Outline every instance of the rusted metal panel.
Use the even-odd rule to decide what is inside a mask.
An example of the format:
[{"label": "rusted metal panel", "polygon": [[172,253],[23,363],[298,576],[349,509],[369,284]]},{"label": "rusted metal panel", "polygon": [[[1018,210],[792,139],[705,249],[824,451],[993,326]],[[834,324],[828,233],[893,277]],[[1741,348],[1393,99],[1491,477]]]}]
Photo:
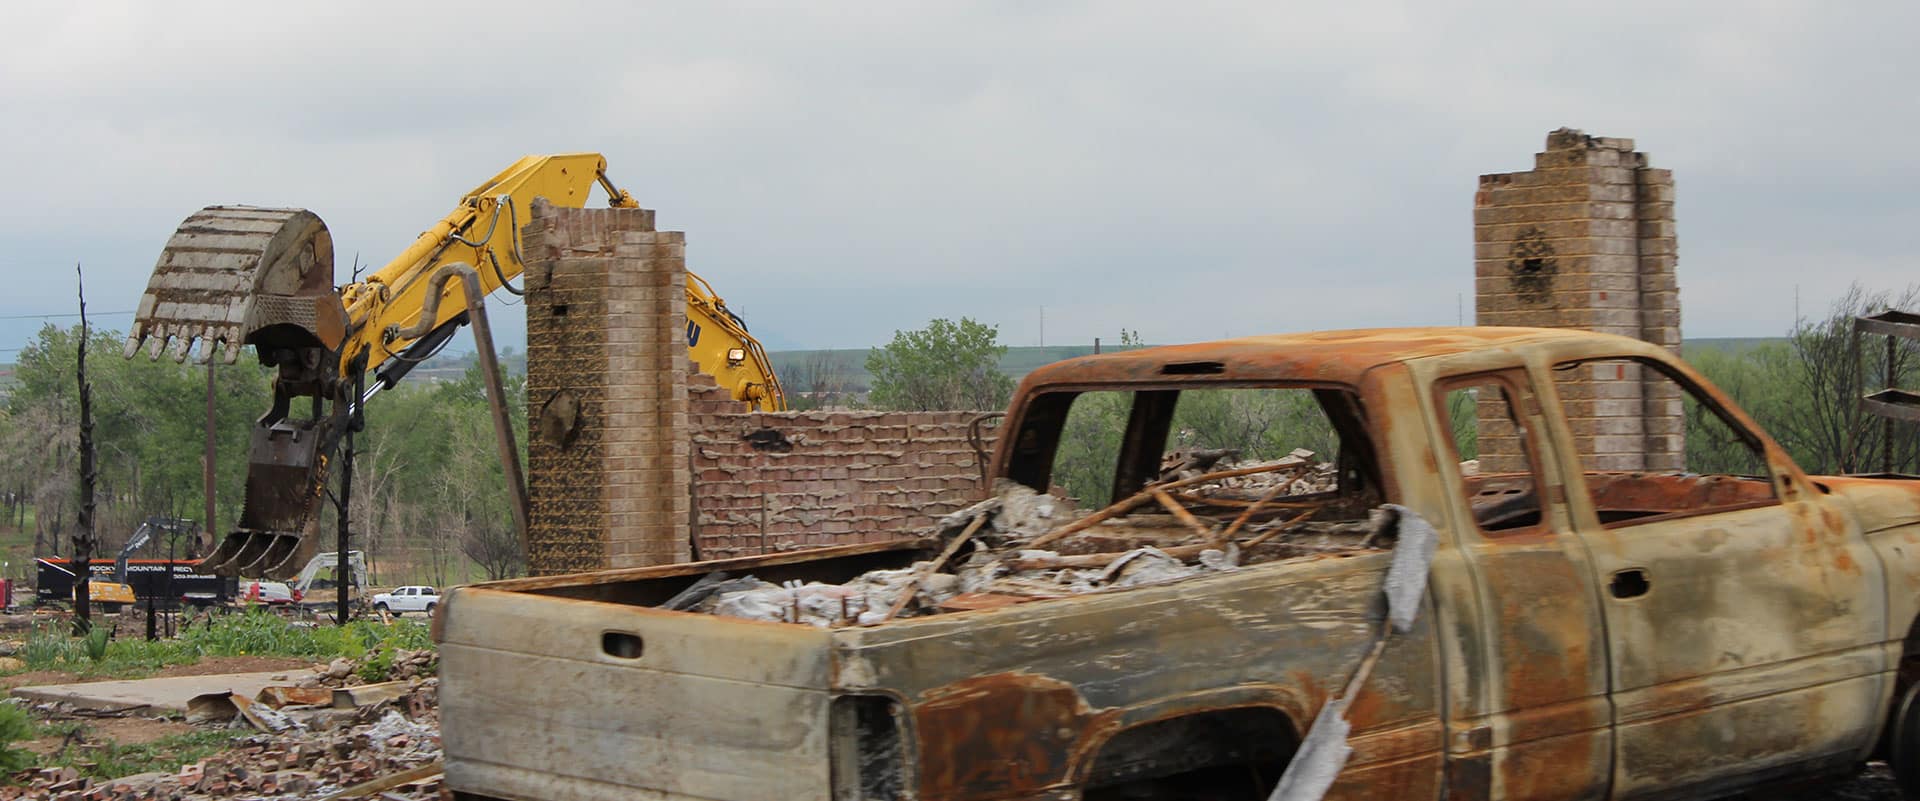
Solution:
[{"label": "rusted metal panel", "polygon": [[[1286,714],[1300,732],[1365,651],[1382,611],[1375,602],[1388,556],[1372,555],[1293,560],[1155,586],[966,613],[928,617],[839,632],[836,686],[853,691],[885,691],[905,697],[913,712],[923,801],[1006,798],[1074,785],[1105,741],[1121,729],[1161,719],[1245,706],[1266,706]],[[1350,782],[1400,798],[1432,797],[1441,746],[1437,657],[1431,624],[1422,619],[1412,633],[1390,642],[1373,679],[1355,700],[1350,715],[1356,732]],[[1216,695],[1221,688],[1238,688],[1237,695]]]},{"label": "rusted metal panel", "polygon": [[[1618,742],[1616,792],[1700,784],[1818,757],[1848,754],[1865,757],[1889,668],[1880,646],[1885,639],[1885,586],[1878,561],[1843,517],[1811,500],[1643,524],[1625,529],[1585,532],[1601,575],[1640,570],[1648,587],[1636,598],[1605,597]],[[1735,737],[1703,736],[1716,731],[1738,731]]]},{"label": "rusted metal panel", "polygon": [[[1756,481],[1732,477],[1585,473],[1562,415],[1546,414],[1547,468],[1565,484],[1563,530],[1572,530],[1590,563],[1591,591],[1604,618],[1608,686],[1613,704],[1613,794],[1714,793],[1746,786],[1767,776],[1864,758],[1876,737],[1891,662],[1886,659],[1886,581],[1859,524],[1794,466],[1774,442],[1723,395],[1658,347],[1593,340],[1549,343],[1523,354],[1547,409],[1556,412],[1552,368],[1569,361],[1621,355],[1661,366],[1762,448],[1772,476]],[[1632,519],[1603,525],[1602,511],[1612,516]]]}]

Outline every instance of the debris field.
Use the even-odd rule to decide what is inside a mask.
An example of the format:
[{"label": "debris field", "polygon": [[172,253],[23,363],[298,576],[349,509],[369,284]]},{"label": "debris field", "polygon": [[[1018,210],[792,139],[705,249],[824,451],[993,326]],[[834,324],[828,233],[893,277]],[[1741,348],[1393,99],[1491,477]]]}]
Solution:
[{"label": "debris field", "polygon": [[[197,801],[217,799],[262,799],[272,801],[323,798],[348,790],[394,801],[438,799],[440,747],[435,652],[397,651],[386,665],[384,681],[364,682],[366,660],[338,659],[287,685],[265,687],[257,697],[207,695],[189,702],[188,722],[254,731],[233,748],[168,772],[145,773],[106,781],[92,780],[70,767],[32,770],[16,776],[14,786],[0,788],[0,799],[50,799],[54,801]],[[35,708],[42,716],[55,718],[98,714],[47,703]]]}]

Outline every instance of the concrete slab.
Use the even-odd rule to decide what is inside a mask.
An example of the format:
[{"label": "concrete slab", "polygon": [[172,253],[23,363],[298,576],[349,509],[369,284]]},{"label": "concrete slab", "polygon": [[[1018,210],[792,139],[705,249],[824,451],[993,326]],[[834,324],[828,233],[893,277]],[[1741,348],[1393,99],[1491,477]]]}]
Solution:
[{"label": "concrete slab", "polygon": [[39,702],[64,702],[78,707],[97,709],[119,709],[143,704],[156,710],[185,711],[188,700],[200,694],[216,692],[233,692],[252,698],[265,686],[276,684],[292,684],[304,671],[278,671],[104,681],[68,684],[18,687],[10,691],[13,696]]}]

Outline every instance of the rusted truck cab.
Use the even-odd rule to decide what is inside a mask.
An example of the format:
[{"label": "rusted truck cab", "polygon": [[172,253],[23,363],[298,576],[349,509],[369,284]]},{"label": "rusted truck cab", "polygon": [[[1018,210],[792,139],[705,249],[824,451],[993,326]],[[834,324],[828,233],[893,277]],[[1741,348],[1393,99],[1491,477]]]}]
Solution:
[{"label": "rusted truck cab", "polygon": [[[1335,529],[1389,502],[1429,522],[1441,533],[1422,610],[1411,632],[1392,637],[1371,679],[1349,706],[1354,754],[1327,797],[1349,799],[1709,798],[1767,782],[1845,774],[1882,747],[1913,752],[1912,732],[1885,730],[1909,690],[1899,671],[1920,610],[1920,485],[1896,478],[1808,477],[1742,412],[1667,351],[1626,338],[1561,330],[1472,328],[1324,332],[1149,349],[1071,360],[1034,371],[1016,393],[994,452],[992,474],[1040,493],[1080,496],[1090,509],[1165,485],[1169,449],[1226,429],[1263,443],[1280,433],[1319,440],[1333,484],[1262,496]],[[1325,702],[1345,683],[1381,625],[1380,584],[1392,546],[1366,538],[1347,548],[1233,535],[1225,520],[1250,516],[1246,500],[1199,498],[1180,519],[1216,511],[1239,563],[1172,580],[862,625],[813,626],[705,616],[659,608],[710,572],[753,572],[770,581],[835,580],[928,560],[939,541],[916,541],[477,585],[452,591],[441,611],[442,712],[448,786],[465,798],[996,801],[1000,799],[1265,799]],[[1646,452],[1673,453],[1704,464],[1651,464]],[[1085,434],[1104,420],[1117,431],[1106,441]],[[1080,414],[1111,403],[1106,418]]]}]

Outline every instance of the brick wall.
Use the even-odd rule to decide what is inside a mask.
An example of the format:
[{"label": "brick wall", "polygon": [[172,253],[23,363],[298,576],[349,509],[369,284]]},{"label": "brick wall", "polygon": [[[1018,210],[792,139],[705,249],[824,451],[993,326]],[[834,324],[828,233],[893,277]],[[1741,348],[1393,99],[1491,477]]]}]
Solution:
[{"label": "brick wall", "polygon": [[[694,375],[690,392],[695,547],[700,558],[717,558],[807,546],[879,541],[919,532],[939,517],[983,497],[979,462],[967,429],[979,412],[748,412],[704,375]],[[982,426],[984,446],[990,454],[994,429],[991,420]]]},{"label": "brick wall", "polygon": [[536,202],[524,239],[528,355],[530,572],[539,575],[683,561],[689,556],[689,496],[685,330],[685,307],[684,234],[654,231],[654,212],[636,209],[571,209]]},{"label": "brick wall", "polygon": [[[1565,128],[1550,133],[1532,171],[1481,175],[1474,205],[1477,324],[1577,328],[1631,336],[1679,351],[1680,309],[1675,275],[1677,259],[1671,170],[1652,169],[1630,139],[1593,137]],[[1563,403],[1585,463],[1594,470],[1673,470],[1683,468],[1683,416],[1677,386],[1642,376],[1636,368],[1594,366],[1560,384]],[[1519,469],[1516,439],[1491,431],[1492,406],[1482,404],[1482,469],[1499,473]]]},{"label": "brick wall", "polygon": [[[567,209],[536,202],[524,239],[528,348],[530,572],[541,575],[683,561],[790,548],[882,540],[917,532],[942,515],[982,497],[979,461],[968,440],[968,425],[978,413],[751,412],[695,367],[687,355],[684,234],[654,231],[654,212],[634,209]],[[990,450],[992,426],[983,427]]]}]

